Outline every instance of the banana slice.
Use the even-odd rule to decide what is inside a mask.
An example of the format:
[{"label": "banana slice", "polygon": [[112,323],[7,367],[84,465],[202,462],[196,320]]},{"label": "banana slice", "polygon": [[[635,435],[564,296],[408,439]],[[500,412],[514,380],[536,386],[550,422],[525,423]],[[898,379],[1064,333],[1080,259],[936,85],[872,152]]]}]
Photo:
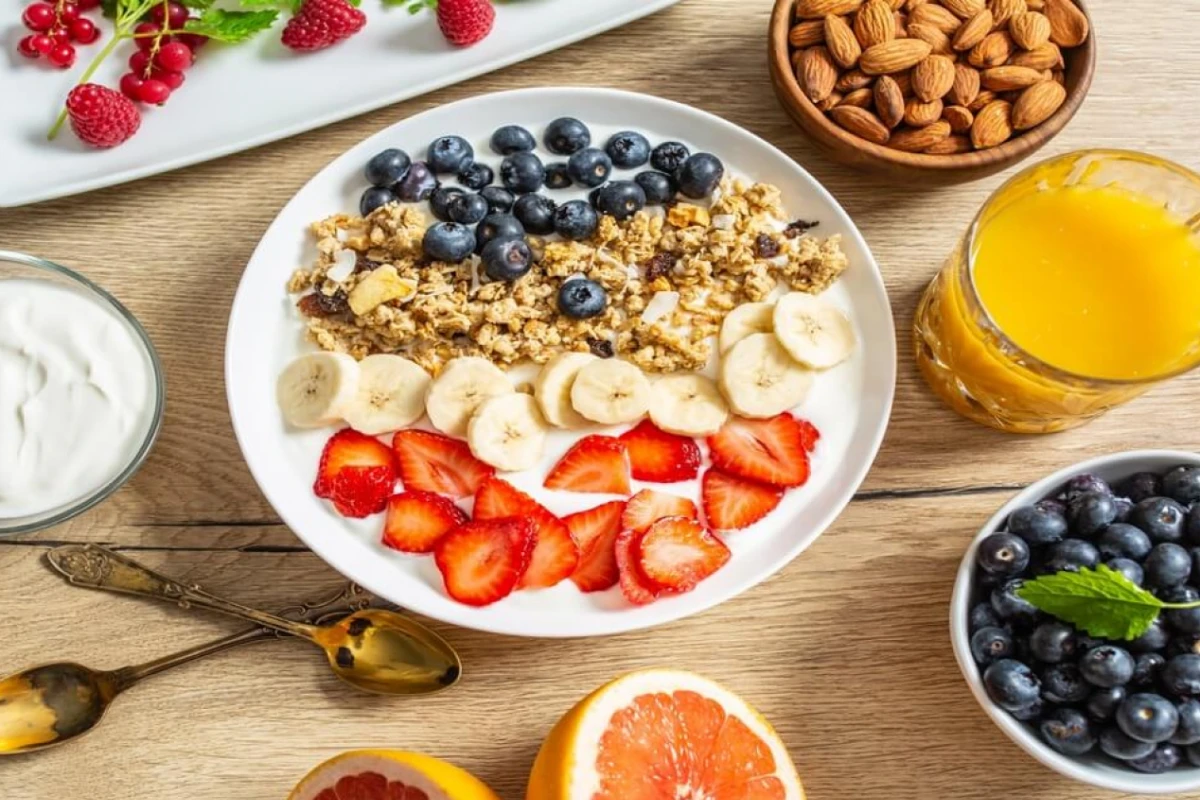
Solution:
[{"label": "banana slice", "polygon": [[360,374],[357,393],[344,412],[344,418],[351,427],[365,434],[374,435],[396,431],[413,424],[424,414],[425,400],[431,381],[427,372],[415,363],[397,355],[378,354],[368,356],[359,362]]},{"label": "banana slice", "polygon": [[773,320],[775,334],[792,358],[814,369],[825,369],[840,363],[852,354],[856,345],[856,338],[852,323],[839,308],[813,295],[803,292],[792,292],[783,296],[776,305]]},{"label": "banana slice", "polygon": [[773,318],[775,306],[771,303],[760,302],[744,304],[736,307],[725,317],[721,327],[718,344],[719,353],[723,355],[738,342],[755,333],[771,333],[774,328]]},{"label": "banana slice", "polygon": [[717,386],[711,379],[698,374],[685,374],[666,376],[653,384],[654,399],[649,411],[649,416],[656,426],[665,431],[679,435],[696,437],[713,435],[719,431],[729,416],[728,407]]},{"label": "banana slice", "polygon": [[514,386],[505,374],[489,361],[479,357],[460,357],[450,361],[439,376],[431,382],[426,399],[426,410],[434,427],[447,435],[461,437],[466,435],[469,421],[481,403],[490,398],[515,392]]},{"label": "banana slice", "polygon": [[631,363],[612,359],[599,359],[582,367],[577,374],[571,389],[571,400],[574,410],[589,420],[609,425],[635,421],[647,414],[651,399],[651,384],[639,368]]},{"label": "banana slice", "polygon": [[721,360],[720,387],[733,411],[742,416],[753,418],[769,418],[797,406],[806,398],[813,382],[813,374],[793,359],[774,335],[769,333],[757,333],[747,337],[735,345]]},{"label": "banana slice", "polygon": [[519,471],[536,467],[544,454],[548,428],[536,401],[531,395],[520,393],[511,393],[490,398],[481,403],[468,424],[467,441],[476,458],[502,471]]},{"label": "banana slice", "polygon": [[587,426],[589,421],[573,409],[571,399],[571,389],[579,371],[588,364],[598,360],[597,356],[580,352],[569,352],[558,355],[543,366],[534,384],[534,395],[547,422],[560,428],[578,428]]},{"label": "banana slice", "polygon": [[329,352],[318,352],[304,355],[293,361],[279,376],[276,387],[277,401],[285,420],[294,427],[311,428],[331,425],[340,421],[345,410],[355,397],[359,381],[360,369],[358,362],[349,355]]}]

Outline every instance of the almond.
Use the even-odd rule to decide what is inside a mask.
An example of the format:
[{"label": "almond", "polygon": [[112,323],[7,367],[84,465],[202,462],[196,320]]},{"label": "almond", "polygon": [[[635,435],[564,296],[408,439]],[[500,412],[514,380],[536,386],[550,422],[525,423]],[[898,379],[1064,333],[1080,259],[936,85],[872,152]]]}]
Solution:
[{"label": "almond", "polygon": [[924,127],[894,132],[888,142],[888,145],[896,149],[909,152],[921,152],[937,144],[948,137],[951,133],[949,123],[939,120]]},{"label": "almond", "polygon": [[824,20],[824,28],[826,45],[837,64],[846,69],[854,68],[862,52],[862,48],[851,28],[843,18],[835,15],[827,15]]},{"label": "almond", "polygon": [[910,13],[916,8],[931,1],[929,0],[906,0],[905,5],[905,10]]},{"label": "almond", "polygon": [[1001,144],[1012,136],[1013,130],[1010,118],[1011,104],[1001,99],[990,103],[977,113],[970,132],[972,144],[978,149],[988,148]]},{"label": "almond", "polygon": [[1013,66],[1001,66],[984,70],[981,74],[981,83],[983,87],[997,92],[1012,91],[1030,86],[1043,80],[1042,72],[1027,67]]},{"label": "almond", "polygon": [[973,149],[970,139],[964,135],[951,135],[922,151],[929,154],[942,155],[956,154],[969,152]]},{"label": "almond", "polygon": [[907,98],[912,95],[911,72],[903,72],[894,74],[890,76],[896,83],[900,90],[903,97]]},{"label": "almond", "polygon": [[797,24],[789,31],[789,42],[793,47],[802,49],[815,45],[824,43],[825,37],[825,25],[823,20],[808,20]]},{"label": "almond", "polygon": [[1019,14],[1025,13],[1028,9],[1026,0],[991,0],[990,7],[993,17],[993,25],[997,28],[1003,27],[1011,18]]},{"label": "almond", "polygon": [[1012,54],[1013,46],[1011,38],[1007,32],[998,31],[989,34],[969,52],[968,62],[975,67],[982,68],[996,67],[1005,64]]},{"label": "almond", "polygon": [[1045,0],[1043,10],[1050,26],[1050,40],[1062,47],[1075,47],[1080,45],[1087,39],[1089,31],[1089,25],[1086,15],[1070,0]]},{"label": "almond", "polygon": [[907,15],[901,12],[893,12],[894,34],[895,38],[908,38],[907,28],[908,22]]},{"label": "almond", "polygon": [[985,8],[985,0],[940,0],[942,6],[947,9],[956,16],[963,20],[967,20],[973,17]]},{"label": "almond", "polygon": [[1066,89],[1054,80],[1040,82],[1027,88],[1013,104],[1011,114],[1012,127],[1017,130],[1026,130],[1042,123],[1057,111],[1066,99]]},{"label": "almond", "polygon": [[834,122],[851,133],[875,144],[884,144],[889,140],[890,130],[873,114],[865,109],[850,105],[841,105],[831,110],[830,115]]},{"label": "almond", "polygon": [[941,117],[950,124],[952,132],[957,133],[964,133],[970,130],[974,119],[974,114],[964,106],[957,105],[945,106]]},{"label": "almond", "polygon": [[951,44],[954,51],[968,51],[980,42],[991,32],[993,25],[993,17],[991,11],[985,8],[963,23],[954,36]]},{"label": "almond", "polygon": [[1009,22],[1008,27],[1009,32],[1015,43],[1024,50],[1031,50],[1049,41],[1051,32],[1049,20],[1042,14],[1035,12],[1027,12],[1013,17]]},{"label": "almond", "polygon": [[843,73],[837,80],[835,84],[835,90],[845,93],[868,86],[873,82],[873,77],[867,75],[860,70],[856,69]]},{"label": "almond", "polygon": [[844,95],[838,105],[849,105],[861,108],[870,108],[873,102],[873,92],[871,88],[862,88],[851,92]]},{"label": "almond", "polygon": [[907,27],[908,37],[919,39],[931,45],[931,52],[937,54],[948,54],[952,52],[950,38],[939,29],[931,25],[922,23],[910,23]]},{"label": "almond", "polygon": [[980,75],[978,71],[968,65],[956,64],[954,81],[949,94],[949,98],[953,104],[967,106],[974,101],[980,90]]},{"label": "almond", "polygon": [[1052,79],[1059,84],[1065,86],[1065,78],[1063,70],[1052,70]]},{"label": "almond", "polygon": [[908,0],[887,0],[889,5],[891,9],[895,11],[902,11],[907,1]]},{"label": "almond", "polygon": [[857,13],[854,20],[854,32],[860,44],[863,49],[894,39],[896,34],[893,10],[886,0],[869,0]]},{"label": "almond", "polygon": [[1012,57],[1009,63],[1015,66],[1023,66],[1035,69],[1051,69],[1063,66],[1064,63],[1062,53],[1058,46],[1052,42],[1047,42],[1037,47],[1020,53]]},{"label": "almond", "polygon": [[927,3],[910,10],[909,22],[932,25],[948,35],[955,33],[961,23],[960,19],[944,7],[935,3]]},{"label": "almond", "polygon": [[983,90],[978,93],[973,101],[967,104],[968,109],[977,115],[985,107],[998,99],[997,94],[989,90]]},{"label": "almond", "polygon": [[824,19],[826,15],[832,14],[837,15],[846,15],[854,12],[863,4],[863,0],[796,0],[795,15],[801,19]]},{"label": "almond", "polygon": [[817,108],[824,112],[828,112],[842,103],[844,96],[841,92],[833,91],[825,99],[816,104]]},{"label": "almond", "polygon": [[943,101],[939,99],[927,103],[912,99],[907,102],[903,118],[904,122],[913,127],[922,127],[932,124],[941,118],[944,107]]},{"label": "almond", "polygon": [[915,66],[912,72],[913,90],[918,99],[927,102],[944,97],[950,90],[954,82],[955,74],[954,63],[949,57],[942,55],[930,55]]},{"label": "almond", "polygon": [[872,46],[864,51],[859,62],[860,70],[869,75],[890,74],[911,68],[928,56],[932,50],[929,44],[918,39],[895,39]]},{"label": "almond", "polygon": [[905,106],[904,96],[898,83],[893,77],[885,75],[878,78],[873,88],[873,97],[876,113],[885,126],[893,129],[903,121]]},{"label": "almond", "polygon": [[823,46],[815,46],[805,50],[801,66],[801,83],[806,95],[813,103],[817,103],[826,98],[834,89],[838,76],[838,72],[828,49]]},{"label": "almond", "polygon": [[1044,0],[1026,0],[1027,10],[1042,12],[1044,11]]}]

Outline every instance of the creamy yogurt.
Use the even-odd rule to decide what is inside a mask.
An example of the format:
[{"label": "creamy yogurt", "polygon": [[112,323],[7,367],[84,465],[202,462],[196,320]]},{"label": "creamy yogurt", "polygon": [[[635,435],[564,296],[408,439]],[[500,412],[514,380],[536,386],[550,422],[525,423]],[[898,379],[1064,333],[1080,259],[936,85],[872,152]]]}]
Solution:
[{"label": "creamy yogurt", "polygon": [[116,478],[133,460],[153,424],[156,402],[154,368],[143,342],[123,319],[97,299],[70,287],[47,280],[16,278],[0,281],[0,519],[12,519],[50,511],[86,497]]}]

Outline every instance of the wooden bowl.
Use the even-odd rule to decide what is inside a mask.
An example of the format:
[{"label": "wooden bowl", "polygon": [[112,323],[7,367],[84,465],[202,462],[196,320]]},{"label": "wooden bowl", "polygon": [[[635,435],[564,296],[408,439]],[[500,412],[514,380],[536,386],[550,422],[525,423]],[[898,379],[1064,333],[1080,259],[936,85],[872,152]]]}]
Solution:
[{"label": "wooden bowl", "polygon": [[[1061,107],[1043,123],[995,147],[966,153],[942,155],[907,152],[872,143],[854,135],[837,125],[810,101],[801,88],[791,64],[788,36],[793,23],[794,0],[776,0],[770,24],[769,65],[775,91],[786,111],[823,152],[839,163],[896,181],[919,181],[925,184],[951,184],[975,180],[1005,169],[1023,160],[1038,150],[1065,127],[1081,106],[1093,79],[1096,57],[1095,32],[1088,14],[1090,33],[1083,45],[1064,52],[1065,67],[1064,80],[1067,96]],[[1083,0],[1074,0],[1082,11],[1089,14]]]}]

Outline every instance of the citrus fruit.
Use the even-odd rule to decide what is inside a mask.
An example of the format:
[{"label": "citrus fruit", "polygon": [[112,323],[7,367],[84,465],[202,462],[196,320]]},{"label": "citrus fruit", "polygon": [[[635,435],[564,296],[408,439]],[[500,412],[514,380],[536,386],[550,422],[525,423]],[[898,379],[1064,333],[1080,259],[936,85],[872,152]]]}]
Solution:
[{"label": "citrus fruit", "polygon": [[343,753],[321,764],[308,773],[289,795],[289,800],[499,800],[494,792],[478,779],[456,766],[432,757],[414,753],[390,750],[360,750]]},{"label": "citrus fruit", "polygon": [[781,740],[771,727],[751,706],[720,685],[694,674],[675,670],[648,670],[628,674],[602,687],[578,703],[553,729],[537,755],[525,800],[804,800],[802,784]]}]

